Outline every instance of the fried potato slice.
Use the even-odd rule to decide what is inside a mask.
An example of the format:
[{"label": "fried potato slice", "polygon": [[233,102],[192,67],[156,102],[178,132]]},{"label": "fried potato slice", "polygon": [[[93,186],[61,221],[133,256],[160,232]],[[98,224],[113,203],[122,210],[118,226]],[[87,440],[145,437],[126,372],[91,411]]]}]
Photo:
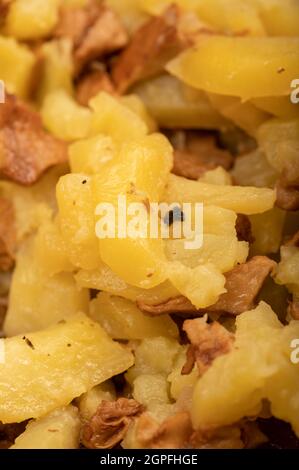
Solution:
[{"label": "fried potato slice", "polygon": [[167,70],[189,85],[209,92],[238,97],[246,100],[251,98],[273,96],[282,96],[290,94],[290,84],[295,77],[299,76],[299,63],[298,59],[299,39],[282,37],[277,38],[269,37],[262,38],[210,36],[200,38],[195,47],[184,52],[167,65]]},{"label": "fried potato slice", "polygon": [[72,400],[96,385],[128,369],[133,363],[133,357],[130,352],[111,340],[98,324],[89,319],[83,314],[77,314],[68,320],[44,330],[24,336],[18,336],[10,338],[4,340],[5,361],[0,366],[0,420],[4,423],[20,422],[30,418],[40,418],[55,409],[69,404]]}]

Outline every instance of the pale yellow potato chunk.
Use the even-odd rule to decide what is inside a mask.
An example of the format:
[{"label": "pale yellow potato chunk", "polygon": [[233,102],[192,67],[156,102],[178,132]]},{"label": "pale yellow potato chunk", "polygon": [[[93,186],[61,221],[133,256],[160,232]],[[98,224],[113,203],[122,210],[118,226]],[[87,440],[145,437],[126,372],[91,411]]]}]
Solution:
[{"label": "pale yellow potato chunk", "polygon": [[54,411],[42,418],[29,422],[25,430],[16,440],[10,449],[75,449],[79,448],[79,441],[81,425],[78,409],[71,405]]},{"label": "pale yellow potato chunk", "polygon": [[116,146],[110,136],[98,135],[89,139],[80,140],[69,146],[69,155],[71,170],[72,173],[78,173],[93,174],[100,173],[104,164],[113,160],[116,154]]},{"label": "pale yellow potato chunk", "polygon": [[90,315],[92,319],[100,324],[113,339],[126,340],[134,340],[143,339],[148,337],[163,336],[178,337],[178,330],[174,321],[167,315],[160,317],[155,317],[146,316],[132,301],[119,297],[113,296],[104,292],[100,292],[96,299],[92,300],[90,304]]},{"label": "pale yellow potato chunk", "polygon": [[48,36],[54,28],[58,20],[60,0],[14,0],[11,4],[5,25],[5,32],[19,40],[34,40],[43,38]]},{"label": "pale yellow potato chunk", "polygon": [[265,30],[262,22],[260,18],[258,9],[252,4],[244,0],[198,0],[194,3],[194,7],[201,18],[219,31],[226,33],[241,33],[246,31],[246,34],[254,36],[261,36],[265,35]]},{"label": "pale yellow potato chunk", "polygon": [[135,365],[126,373],[126,378],[131,385],[138,376],[151,374],[150,375],[160,374],[166,377],[169,375],[173,368],[174,361],[180,351],[181,347],[177,340],[170,338],[159,336],[161,337],[147,338],[142,340],[135,350]]},{"label": "pale yellow potato chunk", "polygon": [[[60,272],[54,275],[50,275],[45,270],[46,265],[39,264],[44,260],[39,258],[34,246],[28,246],[20,251],[17,258],[17,264],[13,274],[12,282],[10,290],[9,303],[9,307],[5,318],[4,327],[5,335],[12,336],[29,332],[36,331],[54,324],[61,320],[71,316],[80,311],[88,313],[89,292],[85,289],[79,289],[71,273],[64,272]],[[60,253],[48,252],[53,263],[55,255],[59,257]]]},{"label": "pale yellow potato chunk", "polygon": [[231,121],[237,126],[246,131],[251,136],[255,137],[259,127],[271,117],[269,113],[258,108],[250,101],[242,101],[238,98],[234,96],[228,96],[212,93],[208,93],[211,103],[219,113]]},{"label": "pale yellow potato chunk", "polygon": [[0,365],[0,420],[4,423],[20,422],[30,418],[39,418],[59,407],[66,406],[75,398],[83,394],[93,387],[126,370],[133,365],[133,356],[128,350],[111,340],[101,327],[83,314],[77,314],[68,320],[38,332],[29,334],[23,339],[22,335],[4,340],[5,362]]},{"label": "pale yellow potato chunk", "polygon": [[[240,97],[244,100],[257,97],[289,95],[291,81],[299,75],[299,63],[298,58],[299,38],[271,37],[260,38],[248,37],[227,37],[210,35],[200,39],[195,47],[184,52],[168,64],[167,69],[170,73],[176,76],[189,85],[209,92]],[[279,72],[283,69],[283,73]]]},{"label": "pale yellow potato chunk", "polygon": [[112,382],[108,381],[94,387],[90,390],[82,395],[77,401],[81,417],[83,421],[87,421],[91,419],[96,412],[98,408],[103,400],[108,401],[112,401],[116,399],[116,395],[114,387]]},{"label": "pale yellow potato chunk", "polygon": [[275,277],[275,281],[279,284],[287,286],[290,291],[297,295],[299,294],[299,249],[294,246],[282,246],[280,254],[281,258],[280,262],[278,265]]},{"label": "pale yellow potato chunk", "polygon": [[35,64],[36,60],[35,56],[27,46],[19,44],[15,39],[0,36],[0,80],[4,81],[5,86],[7,91],[20,97],[25,98],[29,95],[31,89]]},{"label": "pale yellow potato chunk", "polygon": [[221,272],[224,273],[231,270],[236,264],[245,262],[248,255],[248,244],[245,242],[239,242],[235,234],[228,236],[209,234],[204,234],[203,239],[203,244],[201,248],[193,249],[186,249],[184,244],[186,240],[182,239],[170,239],[165,241],[165,248],[167,257],[171,261],[178,261],[191,268],[195,268],[196,266],[211,263]]},{"label": "pale yellow potato chunk", "polygon": [[72,141],[86,137],[88,135],[91,123],[91,112],[89,109],[79,105],[65,90],[60,89],[49,93],[45,98],[41,110],[41,115],[45,128],[55,136],[66,141]]},{"label": "pale yellow potato chunk", "polygon": [[72,79],[73,73],[73,58],[72,54],[73,50],[73,46],[71,40],[67,38],[45,42],[42,47],[43,64],[41,78],[38,86],[37,95],[38,101],[42,104],[47,95],[57,90],[61,89],[65,91],[70,95],[72,95],[74,90]]},{"label": "pale yellow potato chunk", "polygon": [[111,136],[114,139],[119,142],[128,141],[139,138],[146,135],[149,132],[146,124],[141,117],[119,101],[119,100],[104,92],[100,92],[97,96],[90,101],[90,106],[93,111],[93,116],[92,116],[90,133],[91,137],[100,133]]},{"label": "pale yellow potato chunk", "polygon": [[299,321],[294,321],[284,327],[280,322],[270,306],[262,301],[256,309],[242,314],[236,319],[236,336],[233,350],[229,353],[218,357],[207,371],[198,381],[194,389],[192,409],[192,418],[195,428],[207,428],[213,426],[221,426],[236,422],[246,416],[256,416],[262,408],[262,399],[269,399],[273,415],[291,423],[295,432],[299,436],[299,385],[298,364],[292,363],[292,351],[291,340],[299,337]]},{"label": "pale yellow potato chunk", "polygon": [[193,203],[203,203],[209,205],[214,205],[240,213],[249,215],[264,212],[271,209],[274,205],[276,197],[275,191],[267,188],[240,187],[238,186],[222,186],[188,180],[186,178],[170,175],[170,176],[164,199],[168,202],[173,202],[182,203],[186,202]]},{"label": "pale yellow potato chunk", "polygon": [[232,185],[233,181],[232,180],[231,174],[222,167],[220,166],[212,170],[205,172],[203,176],[199,178],[200,181],[212,184],[227,185]]},{"label": "pale yellow potato chunk", "polygon": [[59,181],[56,188],[57,201],[59,210],[59,224],[62,237],[64,241],[69,259],[76,267],[84,269],[94,269],[98,267],[100,261],[99,256],[98,240],[95,233],[95,226],[96,222],[94,213],[95,207],[93,203],[92,192],[92,182],[90,177],[85,174],[69,174],[62,177]]},{"label": "pale yellow potato chunk", "polygon": [[120,98],[120,102],[124,105],[130,110],[132,111],[138,116],[145,122],[148,129],[149,133],[155,133],[158,129],[157,124],[147,108],[147,107],[143,101],[138,95],[134,94],[126,95]]},{"label": "pale yellow potato chunk", "polygon": [[171,298],[179,295],[179,293],[169,281],[167,281],[157,286],[150,289],[143,289],[128,284],[111,270],[108,266],[101,262],[101,266],[95,270],[80,270],[75,276],[78,286],[93,289],[104,291],[116,296],[120,296],[132,301],[143,301],[153,305],[161,303]]}]

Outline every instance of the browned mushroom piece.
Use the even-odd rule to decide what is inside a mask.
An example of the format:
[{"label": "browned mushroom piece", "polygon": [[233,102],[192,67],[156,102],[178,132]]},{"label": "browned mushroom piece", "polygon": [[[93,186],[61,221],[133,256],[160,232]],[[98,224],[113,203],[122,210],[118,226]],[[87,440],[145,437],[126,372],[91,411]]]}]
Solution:
[{"label": "browned mushroom piece", "polygon": [[[231,333],[218,322],[213,322],[212,324],[208,324],[205,318],[196,318],[198,319],[186,320],[183,325],[183,329],[187,334],[190,344],[187,357],[187,361],[182,370],[182,375],[188,375],[192,370],[195,363],[197,364],[199,375],[203,375],[213,363],[216,358],[231,351],[234,340],[234,335]],[[193,357],[193,364],[192,361],[192,355]]]},{"label": "browned mushroom piece", "polygon": [[299,210],[299,185],[290,184],[286,181],[284,177],[281,177],[278,182],[276,186],[277,194],[276,206],[284,210],[289,211],[295,211]]},{"label": "browned mushroom piece", "polygon": [[103,91],[113,95],[116,94],[115,88],[109,76],[105,71],[99,70],[95,70],[83,76],[79,81],[76,88],[76,98],[79,103],[83,106],[88,106],[89,101],[100,92]]},{"label": "browned mushroom piece", "polygon": [[98,408],[95,414],[88,423],[84,424],[82,429],[81,440],[84,446],[91,449],[109,449],[114,447],[123,440],[133,419],[139,415],[143,411],[143,407],[136,401],[132,399],[120,398],[118,400],[109,402],[104,400]]},{"label": "browned mushroom piece", "polygon": [[86,64],[95,59],[100,58],[124,47],[128,41],[128,35],[116,13],[105,4],[94,0],[89,0],[86,6],[82,7],[66,8],[61,8],[60,19],[53,36],[58,38],[67,37],[71,39],[74,49],[74,62],[76,76],[80,73]]},{"label": "browned mushroom piece", "polygon": [[124,93],[134,84],[146,78],[154,76],[162,71],[166,63],[178,53],[186,47],[186,42],[179,32],[178,24],[180,12],[177,6],[173,4],[160,16],[153,17],[138,29],[127,48],[122,53],[112,69],[112,77],[119,93]]}]

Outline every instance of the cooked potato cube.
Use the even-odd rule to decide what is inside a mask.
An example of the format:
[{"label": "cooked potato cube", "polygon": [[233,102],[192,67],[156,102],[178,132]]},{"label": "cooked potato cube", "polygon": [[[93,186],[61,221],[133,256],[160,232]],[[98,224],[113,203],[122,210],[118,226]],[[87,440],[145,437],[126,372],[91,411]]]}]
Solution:
[{"label": "cooked potato cube", "polygon": [[120,142],[127,141],[145,136],[148,132],[147,124],[140,118],[141,117],[115,98],[104,92],[102,92],[90,101],[90,106],[93,111],[93,115],[91,125],[91,137],[100,133],[111,136],[115,140]]},{"label": "cooked potato cube", "polygon": [[233,350],[229,353],[218,357],[212,365],[198,381],[194,390],[192,410],[192,417],[195,428],[204,428],[227,425],[239,421],[242,417],[255,416],[262,410],[262,400],[267,398],[270,402],[273,415],[291,423],[295,432],[299,436],[299,416],[298,412],[299,402],[299,384],[298,365],[292,363],[291,358],[292,349],[291,345],[292,339],[299,337],[299,321],[294,321],[284,327],[279,321],[276,315],[267,304],[262,301],[256,309],[242,314],[236,320],[236,337]]},{"label": "cooked potato cube", "polygon": [[273,209],[262,214],[250,216],[250,220],[252,229],[252,233],[255,240],[251,248],[251,254],[258,255],[264,255],[277,252],[281,243],[283,232],[286,212],[274,207]]},{"label": "cooked potato cube", "polygon": [[139,310],[135,303],[123,298],[109,295],[108,293],[103,292],[98,294],[97,298],[91,301],[90,308],[90,315],[92,319],[100,324],[113,339],[128,340],[132,340],[143,339],[149,337],[161,336],[170,337],[178,337],[178,330],[176,324],[168,315],[154,318],[147,316]]},{"label": "cooked potato cube", "polygon": [[73,71],[72,42],[67,38],[63,39],[50,41],[43,44],[42,49],[43,62],[41,79],[38,88],[37,93],[38,101],[42,104],[47,95],[57,90],[61,89],[65,91],[71,96],[73,92],[73,86],[72,79]]},{"label": "cooked potato cube", "polygon": [[72,274],[65,272],[61,272],[51,276],[47,271],[47,254],[50,258],[49,263],[55,263],[54,255],[59,262],[60,252],[43,252],[44,258],[39,258],[38,253],[34,251],[34,247],[29,246],[20,251],[17,258],[17,265],[13,274],[9,300],[9,306],[5,320],[4,329],[6,335],[11,336],[39,330],[54,324],[81,311],[88,313],[89,292],[85,289],[80,290],[77,286]]},{"label": "cooked potato cube", "polygon": [[75,449],[79,448],[79,440],[81,424],[79,416],[78,409],[71,405],[67,406],[69,407],[59,409],[54,411],[48,415],[34,421],[30,421],[25,430],[16,440],[11,449]]},{"label": "cooked potato cube", "polygon": [[52,92],[45,97],[41,110],[41,114],[45,128],[55,136],[63,140],[69,141],[73,141],[87,136],[90,128],[91,118],[91,113],[89,109],[81,106],[65,91],[61,89]]},{"label": "cooked potato cube", "polygon": [[20,422],[30,418],[39,418],[49,413],[56,408],[64,406],[93,387],[126,370],[133,365],[133,356],[129,351],[111,340],[101,327],[83,314],[78,314],[66,321],[38,332],[10,338],[4,340],[5,362],[0,365],[0,420],[4,423]]},{"label": "cooked potato cube", "polygon": [[48,36],[54,28],[58,20],[58,13],[60,0],[14,0],[11,4],[5,25],[5,32],[9,35],[13,36],[17,39],[22,40],[34,40],[43,38]]},{"label": "cooked potato cube", "polygon": [[70,164],[72,173],[80,173],[93,174],[100,173],[104,164],[112,160],[116,154],[116,150],[114,142],[109,136],[99,135],[98,136],[88,139],[81,140],[72,144],[69,148],[69,152]]},{"label": "cooked potato cube", "polygon": [[171,202],[175,201],[179,203],[188,202],[194,203],[199,202],[210,205],[211,204],[235,211],[235,212],[249,215],[252,214],[262,213],[273,208],[276,198],[275,191],[265,188],[242,187],[232,186],[223,186],[215,185],[188,180],[171,174],[165,196],[166,201]]},{"label": "cooked potato cube", "polygon": [[7,91],[20,97],[25,98],[30,94],[33,81],[33,76],[36,59],[34,55],[27,46],[19,44],[12,38],[7,38],[0,35],[0,80],[4,81]]}]

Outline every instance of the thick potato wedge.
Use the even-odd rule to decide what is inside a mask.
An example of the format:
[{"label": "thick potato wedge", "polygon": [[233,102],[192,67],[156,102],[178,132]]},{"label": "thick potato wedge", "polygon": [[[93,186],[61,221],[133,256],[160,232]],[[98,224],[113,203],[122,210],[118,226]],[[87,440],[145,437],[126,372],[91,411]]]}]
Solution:
[{"label": "thick potato wedge", "polygon": [[133,357],[130,352],[111,340],[98,324],[89,319],[83,314],[78,314],[68,320],[44,330],[24,336],[18,336],[4,340],[5,362],[0,365],[0,420],[4,423],[20,422],[30,418],[39,418],[49,413],[56,408],[68,405],[72,400],[96,385],[128,369],[133,363]]},{"label": "thick potato wedge", "polygon": [[180,55],[168,64],[167,69],[170,73],[176,76],[189,85],[209,92],[239,97],[244,100],[259,97],[290,95],[290,85],[293,79],[299,75],[299,62],[298,58],[299,38],[277,38],[267,37],[263,38],[207,36],[199,40],[196,47],[190,49]]},{"label": "thick potato wedge", "polygon": [[46,416],[34,421],[30,421],[25,430],[16,440],[11,449],[75,449],[79,448],[79,441],[81,424],[78,409],[71,405],[67,407],[63,408],[54,411]]},{"label": "thick potato wedge", "polygon": [[188,202],[194,203],[199,202],[209,205],[214,205],[240,213],[248,215],[262,213],[273,208],[276,196],[273,190],[266,188],[240,187],[236,186],[222,186],[220,190],[219,185],[215,185],[188,180],[184,178],[171,175],[169,181],[166,191],[165,196],[166,201],[171,202],[175,201],[179,203]]}]

